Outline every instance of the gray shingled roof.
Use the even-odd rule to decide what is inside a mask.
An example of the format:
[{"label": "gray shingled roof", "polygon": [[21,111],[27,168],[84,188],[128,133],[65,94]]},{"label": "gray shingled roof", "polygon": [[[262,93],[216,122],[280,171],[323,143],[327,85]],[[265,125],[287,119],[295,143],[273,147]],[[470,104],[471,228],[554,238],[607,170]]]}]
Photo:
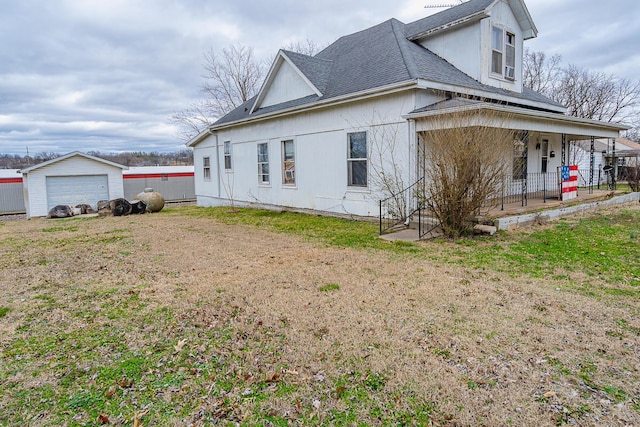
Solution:
[{"label": "gray shingled roof", "polygon": [[464,4],[410,24],[404,24],[394,18],[367,29],[342,37],[313,57],[288,51],[283,51],[299,69],[323,94],[319,97],[314,95],[267,107],[258,109],[249,114],[256,98],[250,100],[217,121],[213,126],[246,119],[289,108],[312,104],[316,102],[403,82],[417,81],[417,79],[491,93],[502,96],[543,103],[558,107],[557,103],[529,89],[523,89],[522,93],[513,92],[482,84],[432,52],[418,44],[407,39],[407,34],[411,34],[414,29],[422,29],[445,20],[442,16],[452,19],[486,7],[494,0],[472,0]]},{"label": "gray shingled roof", "polygon": [[483,11],[496,0],[471,0],[454,7],[445,10],[439,13],[429,16],[406,25],[406,37],[411,40],[414,37],[424,32],[440,27],[477,14]]},{"label": "gray shingled roof", "polygon": [[326,89],[328,80],[332,65],[332,61],[323,60],[323,59],[302,54],[290,51],[282,51],[311,82],[318,90],[324,93]]}]

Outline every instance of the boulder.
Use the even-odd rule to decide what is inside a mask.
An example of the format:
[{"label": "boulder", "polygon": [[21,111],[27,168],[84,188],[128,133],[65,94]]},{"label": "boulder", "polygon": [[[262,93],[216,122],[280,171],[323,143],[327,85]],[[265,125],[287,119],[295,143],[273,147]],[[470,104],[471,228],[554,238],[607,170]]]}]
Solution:
[{"label": "boulder", "polygon": [[88,214],[97,212],[92,208],[92,206],[88,204],[79,204],[75,206],[77,207],[76,208],[80,209],[81,212],[79,213],[84,214]]},{"label": "boulder", "polygon": [[63,218],[70,217],[75,215],[73,207],[66,205],[57,205],[50,209],[48,213],[47,218]]},{"label": "boulder", "polygon": [[109,206],[111,213],[115,216],[125,216],[130,214],[132,210],[132,206],[126,199],[122,198],[117,198],[119,199],[114,199],[109,201]]},{"label": "boulder", "polygon": [[147,205],[144,201],[140,200],[137,200],[133,201],[129,201],[132,207],[131,214],[143,214],[148,211],[146,210],[148,209]]}]

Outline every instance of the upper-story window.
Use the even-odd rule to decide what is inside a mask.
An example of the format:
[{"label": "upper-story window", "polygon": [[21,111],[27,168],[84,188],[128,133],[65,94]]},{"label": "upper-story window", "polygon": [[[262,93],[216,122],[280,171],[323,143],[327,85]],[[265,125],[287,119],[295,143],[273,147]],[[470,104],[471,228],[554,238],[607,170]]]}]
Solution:
[{"label": "upper-story window", "polygon": [[502,27],[492,26],[492,40],[491,63],[491,73],[498,74],[509,80],[515,80],[515,34],[505,31]]}]

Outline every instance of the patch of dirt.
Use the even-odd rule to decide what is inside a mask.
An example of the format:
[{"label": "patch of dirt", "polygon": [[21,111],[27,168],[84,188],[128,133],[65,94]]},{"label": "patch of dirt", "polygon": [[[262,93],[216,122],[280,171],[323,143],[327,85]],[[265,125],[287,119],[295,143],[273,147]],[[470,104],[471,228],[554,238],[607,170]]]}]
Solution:
[{"label": "patch of dirt", "polygon": [[[61,222],[60,227],[79,227],[45,234],[51,223],[38,219],[6,223],[0,230],[1,306],[13,309],[0,323],[0,345],[4,346],[19,335],[18,327],[26,321],[21,311],[46,289],[64,300],[64,288],[78,286],[128,287],[135,282],[141,297],[160,307],[169,306],[203,324],[233,322],[229,317],[218,317],[215,301],[241,309],[244,322],[270,329],[285,337],[286,347],[278,363],[301,377],[301,383],[327,378],[325,393],[335,393],[328,379],[340,377],[353,370],[384,374],[388,390],[412,389],[433,403],[448,425],[503,425],[536,426],[569,423],[576,425],[640,425],[638,402],[640,398],[640,336],[620,328],[620,318],[635,328],[640,327],[639,312],[635,301],[593,299],[564,289],[551,279],[512,278],[505,275],[380,252],[331,248],[251,227],[223,225],[207,219],[158,214]],[[43,313],[44,322],[60,322],[70,316],[61,308]],[[629,398],[617,401],[602,390],[607,385],[624,391]],[[320,417],[339,406],[338,402],[320,407]],[[580,375],[586,364],[592,367],[585,382]],[[328,283],[340,286],[328,291],[319,290]]]}]

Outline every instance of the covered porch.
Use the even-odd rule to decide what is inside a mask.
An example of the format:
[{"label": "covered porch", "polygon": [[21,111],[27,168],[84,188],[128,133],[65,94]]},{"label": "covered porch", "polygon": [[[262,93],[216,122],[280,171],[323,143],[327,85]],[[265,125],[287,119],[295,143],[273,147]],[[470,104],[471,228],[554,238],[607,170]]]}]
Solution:
[{"label": "covered porch", "polygon": [[[585,161],[577,162],[574,141],[591,141],[586,166],[577,171],[577,197],[570,203],[580,203],[610,197],[615,189],[615,176],[596,157],[595,139],[609,138],[613,142],[611,155],[615,158],[615,139],[626,127],[622,125],[572,117],[554,112],[493,103],[475,100],[457,98],[417,110],[404,117],[409,121],[410,149],[414,161],[412,170],[414,174],[409,180],[415,184],[406,189],[407,208],[404,213],[404,223],[409,224],[413,213],[419,211],[428,218],[426,227],[419,227],[421,234],[432,227],[435,220],[429,213],[426,198],[424,170],[425,165],[421,163],[422,133],[456,126],[455,114],[473,112],[480,120],[470,126],[485,126],[515,130],[519,136],[514,142],[512,152],[504,154],[505,162],[510,162],[507,174],[503,177],[501,188],[486,201],[478,215],[494,218],[552,208],[567,202],[562,195],[561,167],[579,164],[585,166]],[[393,229],[393,219],[383,218],[389,214],[381,201],[380,208],[380,231],[382,235],[386,228]]]}]

